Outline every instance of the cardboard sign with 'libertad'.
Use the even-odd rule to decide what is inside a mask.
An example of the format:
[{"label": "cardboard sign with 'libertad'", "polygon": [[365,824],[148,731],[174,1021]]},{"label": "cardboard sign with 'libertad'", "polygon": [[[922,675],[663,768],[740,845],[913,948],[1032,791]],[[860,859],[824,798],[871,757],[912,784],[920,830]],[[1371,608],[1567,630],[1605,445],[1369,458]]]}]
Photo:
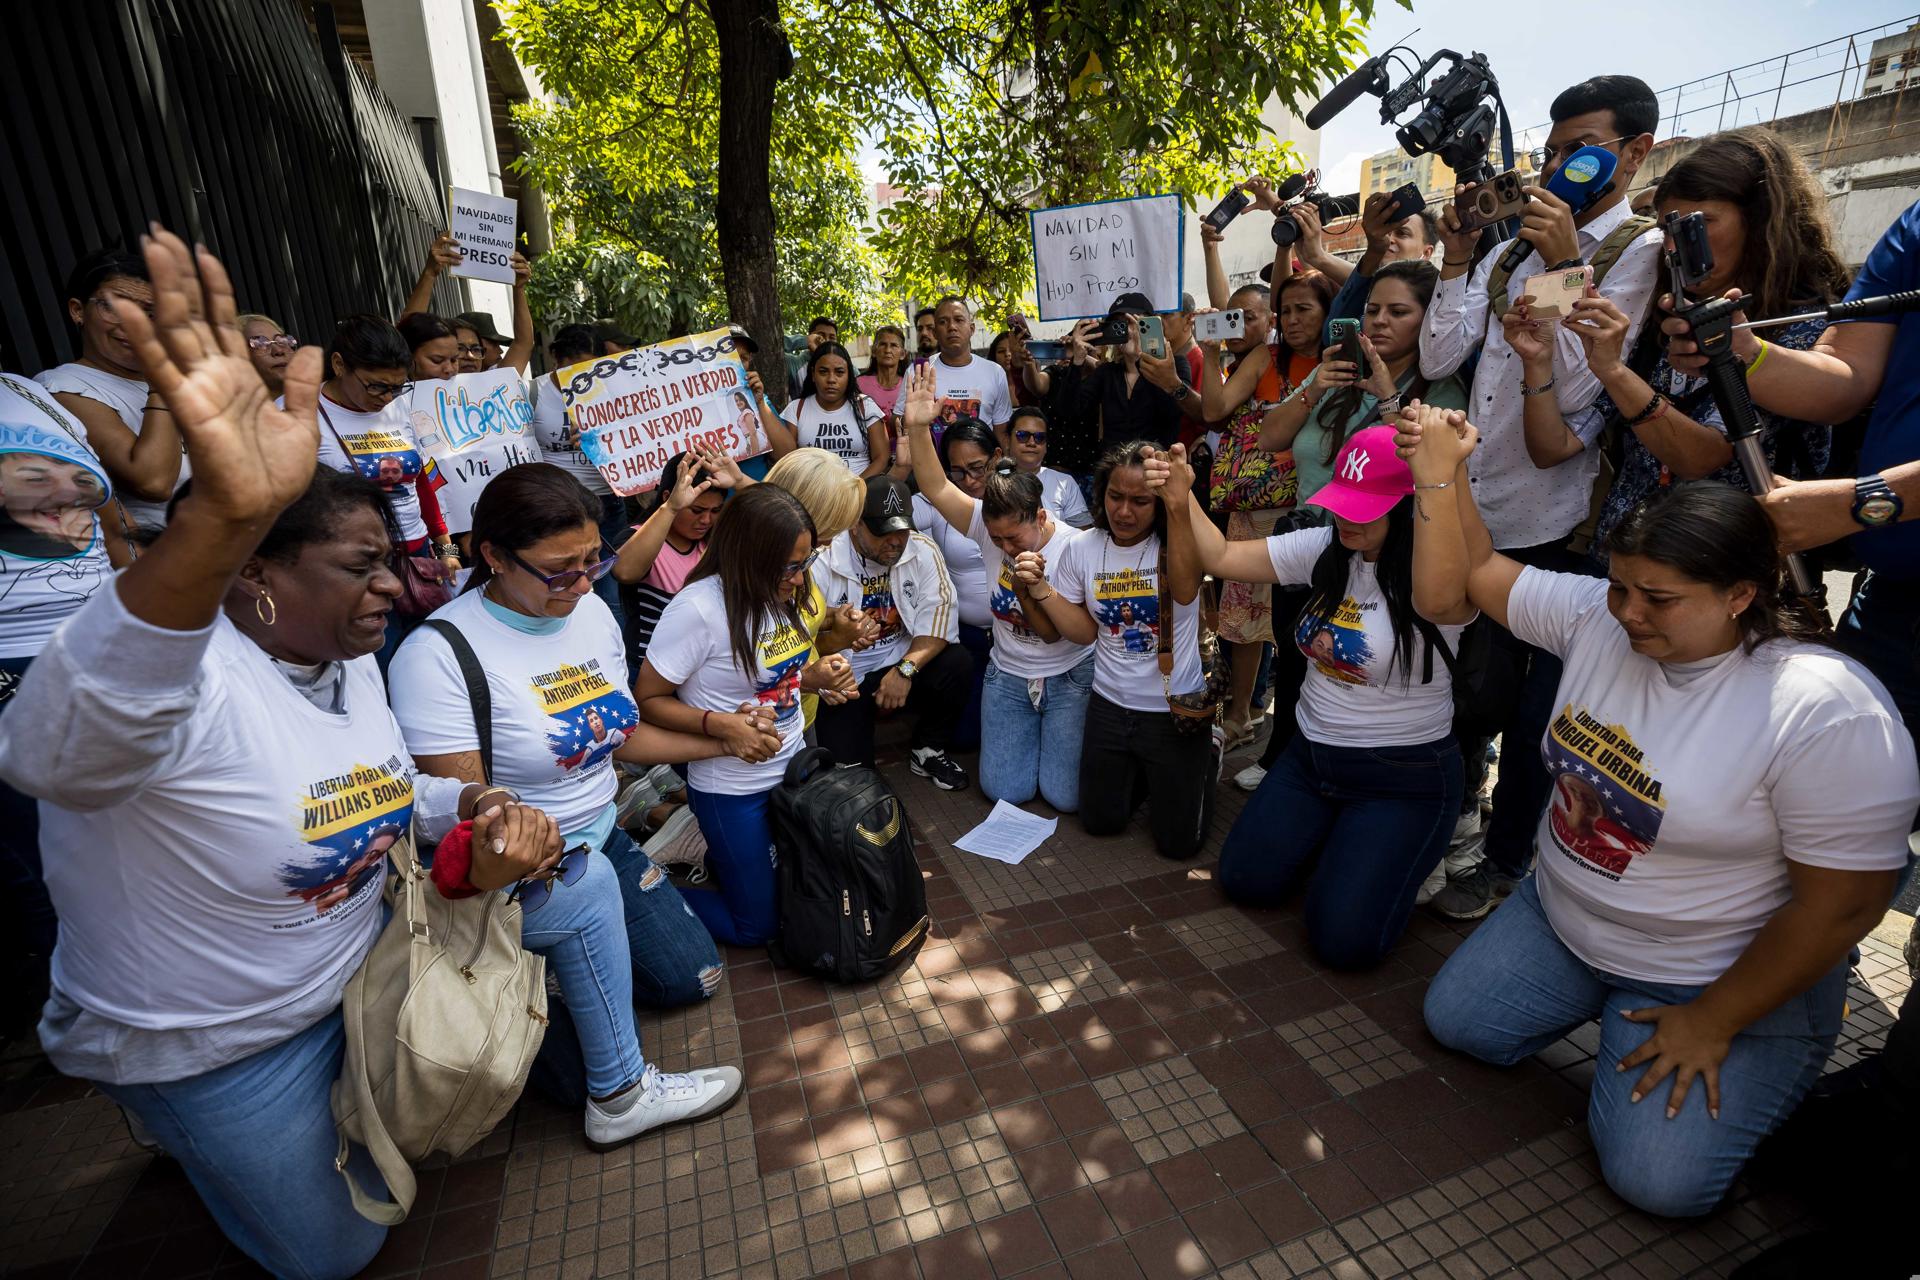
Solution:
[{"label": "cardboard sign with 'libertad'", "polygon": [[1145,293],[1157,313],[1180,309],[1183,269],[1182,237],[1184,217],[1180,198],[1171,194],[1051,208],[1030,213],[1040,320],[1057,321],[1107,316],[1111,304],[1126,293]]}]

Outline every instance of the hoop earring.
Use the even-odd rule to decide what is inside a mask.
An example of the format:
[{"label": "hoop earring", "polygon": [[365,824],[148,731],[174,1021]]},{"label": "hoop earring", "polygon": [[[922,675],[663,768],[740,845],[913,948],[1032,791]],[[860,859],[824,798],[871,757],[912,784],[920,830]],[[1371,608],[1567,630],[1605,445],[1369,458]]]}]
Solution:
[{"label": "hoop earring", "polygon": [[268,592],[263,589],[261,595],[256,597],[255,606],[256,615],[262,624],[269,627],[273,626],[277,618],[277,606]]}]

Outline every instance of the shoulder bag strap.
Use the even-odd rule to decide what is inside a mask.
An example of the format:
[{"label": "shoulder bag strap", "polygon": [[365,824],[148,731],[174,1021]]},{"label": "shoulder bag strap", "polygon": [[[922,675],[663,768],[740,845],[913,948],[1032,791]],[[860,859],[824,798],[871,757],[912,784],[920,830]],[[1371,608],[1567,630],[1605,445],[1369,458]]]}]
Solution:
[{"label": "shoulder bag strap", "polygon": [[492,777],[492,715],[490,695],[484,671],[471,645],[455,625],[447,620],[429,618],[424,624],[439,633],[452,651],[466,684],[481,758],[484,780],[490,782]]},{"label": "shoulder bag strap", "polygon": [[335,440],[347,462],[349,468],[353,469],[352,456],[333,424],[325,407],[325,395],[317,395],[317,405],[321,418],[326,425],[329,432]]},{"label": "shoulder bag strap", "polygon": [[1169,561],[1167,542],[1164,538],[1159,549],[1157,586],[1159,618],[1157,662],[1167,696],[1171,699],[1170,676],[1175,666],[1174,643],[1175,616],[1170,584]]}]

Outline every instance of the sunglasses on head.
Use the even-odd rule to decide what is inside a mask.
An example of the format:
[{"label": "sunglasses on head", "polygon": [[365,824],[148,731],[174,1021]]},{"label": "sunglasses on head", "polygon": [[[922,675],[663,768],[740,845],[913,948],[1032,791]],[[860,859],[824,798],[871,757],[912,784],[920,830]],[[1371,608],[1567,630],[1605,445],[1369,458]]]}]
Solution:
[{"label": "sunglasses on head", "polygon": [[551,898],[555,881],[564,887],[578,882],[586,871],[589,854],[588,845],[582,844],[564,852],[556,865],[547,875],[518,882],[509,895],[509,902],[519,902],[524,912],[536,910]]}]

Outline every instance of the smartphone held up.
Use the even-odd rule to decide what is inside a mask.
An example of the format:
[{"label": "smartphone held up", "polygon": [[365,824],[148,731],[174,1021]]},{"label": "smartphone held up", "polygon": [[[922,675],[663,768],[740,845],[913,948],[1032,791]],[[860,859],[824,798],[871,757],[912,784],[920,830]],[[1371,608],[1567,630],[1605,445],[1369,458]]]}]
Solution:
[{"label": "smartphone held up", "polygon": [[1196,315],[1194,322],[1194,338],[1200,342],[1217,342],[1243,337],[1245,332],[1243,311],[1239,307]]}]

